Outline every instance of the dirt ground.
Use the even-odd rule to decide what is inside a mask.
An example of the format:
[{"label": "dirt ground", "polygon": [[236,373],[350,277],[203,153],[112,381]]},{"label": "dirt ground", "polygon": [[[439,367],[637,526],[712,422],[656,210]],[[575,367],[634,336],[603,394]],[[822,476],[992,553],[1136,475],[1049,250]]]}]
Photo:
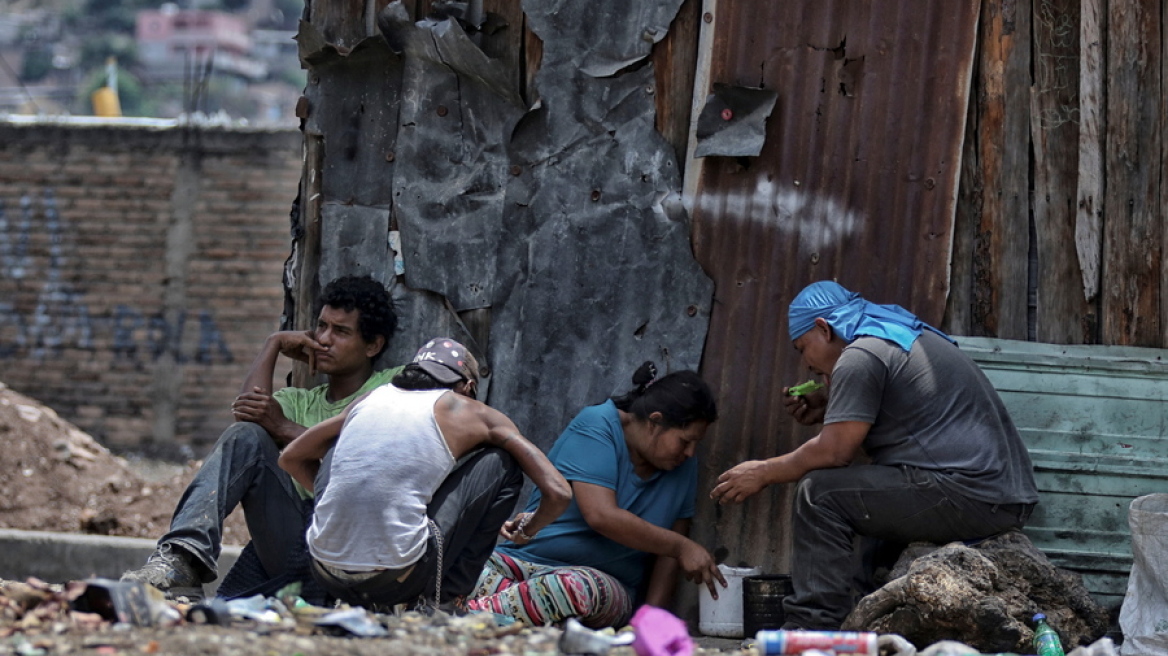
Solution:
[{"label": "dirt ground", "polygon": [[[49,584],[31,579],[24,581],[0,581],[0,655],[45,656],[60,654],[230,654],[246,656],[303,655],[466,654],[477,656],[494,654],[559,655],[558,642],[562,632],[556,628],[521,629],[515,625],[499,626],[491,616],[453,617],[440,613],[430,617],[416,614],[368,616],[388,630],[382,637],[354,637],[337,628],[318,627],[298,615],[276,623],[233,621],[229,627],[195,623],[184,619],[189,607],[159,600],[172,614],[167,626],[138,626],[114,621],[97,613],[78,611],[75,602],[86,588],[86,583]],[[156,538],[167,528],[175,504],[199,465],[198,461],[179,465],[155,461],[131,461],[115,455],[47,407],[0,384],[0,490],[0,528]],[[243,545],[248,536],[240,511],[230,517],[224,532],[226,544]],[[695,655],[740,653],[736,642],[714,645],[706,638],[694,651]],[[609,650],[610,656],[636,656],[628,646]]]},{"label": "dirt ground", "polygon": [[[88,435],[62,419],[51,409],[31,398],[20,394],[0,383],[0,475],[0,528],[111,535],[156,539],[167,529],[175,505],[200,464],[196,460],[182,465],[142,460],[131,461],[114,455]],[[236,512],[228,520],[224,530],[224,544],[244,545],[249,537],[241,512]]]}]

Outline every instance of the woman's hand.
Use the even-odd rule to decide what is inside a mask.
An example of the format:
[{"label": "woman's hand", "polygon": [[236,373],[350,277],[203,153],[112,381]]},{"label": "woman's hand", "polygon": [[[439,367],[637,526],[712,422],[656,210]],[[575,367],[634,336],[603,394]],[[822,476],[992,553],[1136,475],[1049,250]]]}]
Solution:
[{"label": "woman's hand", "polygon": [[678,564],[688,581],[706,585],[713,599],[719,598],[715,582],[720,583],[723,588],[727,587],[727,583],[713,558],[707,550],[690,539],[686,538],[677,557]]},{"label": "woman's hand", "polygon": [[513,518],[505,522],[500,529],[500,535],[505,539],[521,545],[529,543],[535,536],[534,533],[528,534],[525,529],[534,513],[523,512],[518,514]]}]

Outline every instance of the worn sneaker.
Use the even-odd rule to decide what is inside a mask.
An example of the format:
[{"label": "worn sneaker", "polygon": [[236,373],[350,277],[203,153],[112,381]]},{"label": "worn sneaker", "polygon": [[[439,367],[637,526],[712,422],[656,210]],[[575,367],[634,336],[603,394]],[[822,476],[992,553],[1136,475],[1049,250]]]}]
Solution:
[{"label": "worn sneaker", "polygon": [[153,586],[165,593],[168,599],[185,601],[193,603],[203,600],[205,595],[203,590],[201,578],[191,555],[183,549],[168,542],[160,545],[151,555],[143,567],[123,573],[121,580],[139,581]]}]

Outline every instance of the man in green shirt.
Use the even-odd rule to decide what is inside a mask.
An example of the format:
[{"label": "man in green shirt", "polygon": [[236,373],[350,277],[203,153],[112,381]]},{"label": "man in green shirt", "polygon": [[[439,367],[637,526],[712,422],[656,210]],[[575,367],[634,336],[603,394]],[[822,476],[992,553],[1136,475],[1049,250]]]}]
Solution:
[{"label": "man in green shirt", "polygon": [[[272,334],[254,360],[231,410],[237,422],[225,431],[179,501],[169,529],[143,567],[125,573],[122,580],[140,580],[161,589],[172,598],[202,599],[202,584],[215,580],[224,519],[241,504],[252,540],[219,589],[220,596],[242,596],[259,593],[272,594],[285,584],[296,580],[312,585],[303,533],[312,517],[312,496],[276,464],[282,448],[311,426],[340,413],[353,399],[390,381],[400,368],[378,371],[373,366],[398,324],[390,296],[382,284],[369,277],[346,276],[333,281],[322,292],[316,329],[307,331],[283,331]],[[275,366],[280,355],[308,363],[311,369],[327,375],[328,383],[309,389],[285,388],[272,392]]]}]

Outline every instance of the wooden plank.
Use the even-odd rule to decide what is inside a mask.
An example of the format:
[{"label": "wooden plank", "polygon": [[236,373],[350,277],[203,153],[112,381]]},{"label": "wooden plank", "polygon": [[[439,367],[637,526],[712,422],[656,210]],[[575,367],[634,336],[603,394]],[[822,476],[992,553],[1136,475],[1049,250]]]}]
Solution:
[{"label": "wooden plank", "polygon": [[1036,334],[1038,341],[1053,343],[1082,343],[1091,341],[1091,334],[1086,334],[1080,320],[1087,312],[1087,304],[1081,291],[1081,275],[1074,249],[1079,141],[1078,132],[1079,0],[1034,0],[1033,13],[1033,85],[1031,89],[1031,135],[1034,157],[1034,214],[1037,257],[1037,290]]},{"label": "wooden plank", "polygon": [[524,70],[523,86],[522,90],[524,99],[529,107],[533,106],[539,96],[535,83],[536,76],[542,64],[543,52],[543,41],[527,26],[525,18],[524,23],[523,71]]},{"label": "wooden plank", "polygon": [[[701,0],[700,14],[694,65],[694,77],[691,82],[692,94],[690,100],[690,119],[686,139],[687,147],[683,158],[682,185],[682,193],[687,205],[695,201],[699,193],[700,183],[704,169],[705,158],[695,158],[697,120],[711,86],[711,71],[718,13],[717,10],[718,0]],[[694,233],[695,254],[700,258],[702,250],[700,233]]]},{"label": "wooden plank", "polygon": [[[1089,303],[1097,300],[1099,290],[1101,270],[1102,221],[1104,205],[1103,137],[1105,133],[1104,90],[1103,76],[1105,71],[1103,58],[1106,38],[1104,0],[1081,0],[1080,46],[1079,129],[1078,182],[1075,235],[1075,244],[1081,271],[1084,297]],[[1085,320],[1091,322],[1092,342],[1099,340],[1098,313],[1092,312]]]},{"label": "wooden plank", "polygon": [[696,72],[698,31],[700,23],[701,0],[684,0],[665,38],[654,46],[651,58],[654,66],[656,83],[655,102],[657,129],[673,147],[679,164],[685,161],[694,83]]},{"label": "wooden plank", "polygon": [[988,0],[982,5],[980,80],[982,93],[978,95],[977,122],[979,157],[983,174],[982,208],[975,236],[973,267],[974,289],[972,308],[972,322],[987,334],[1003,338],[1026,339],[1028,332],[1028,316],[1029,147],[1030,1]]},{"label": "wooden plank", "polygon": [[[1168,129],[1162,126],[1158,146],[1160,155],[1159,176],[1157,181],[1159,185],[1159,206],[1160,225],[1162,226],[1165,219],[1164,213],[1168,212],[1168,158],[1168,144],[1165,139]],[[1159,51],[1160,59],[1160,94],[1156,115],[1162,117],[1168,109],[1168,90],[1165,86],[1168,81],[1168,65],[1164,60],[1166,56],[1164,48],[1168,45],[1168,28],[1163,28],[1161,34],[1161,39]],[[1168,290],[1168,270],[1160,266],[1160,324],[1159,346],[1168,345],[1168,299],[1164,295]],[[1168,231],[1161,227],[1161,258],[1168,258]],[[1161,12],[1160,21],[1168,20],[1168,10],[1162,2],[1160,8]]]},{"label": "wooden plank", "polygon": [[[301,220],[304,230],[302,240],[293,246],[299,252],[300,262],[294,293],[296,310],[292,330],[304,330],[315,326],[316,318],[314,314],[315,304],[320,292],[319,269],[321,254],[321,212],[323,204],[322,176],[325,147],[322,135],[305,132],[304,167],[300,187]],[[292,380],[295,387],[308,387],[312,382],[306,363],[294,362],[292,369]]]},{"label": "wooden plank", "polygon": [[1106,264],[1102,284],[1102,340],[1104,344],[1161,345],[1160,293],[1163,231],[1160,215],[1160,150],[1161,4],[1159,0],[1114,0],[1108,4],[1106,174],[1103,260]]},{"label": "wooden plank", "polygon": [[519,0],[484,0],[484,11],[489,15],[493,15],[502,22],[502,27],[497,27],[493,21],[485,28],[481,42],[481,49],[490,57],[501,60],[512,73],[512,81],[516,89],[522,89],[524,83],[523,46],[525,38],[525,20]]},{"label": "wooden plank", "polygon": [[972,100],[980,95],[980,74],[977,63],[980,55],[975,52],[974,65],[970,78],[971,82],[964,139],[961,154],[961,164],[954,218],[953,239],[951,250],[949,290],[943,319],[940,325],[942,330],[955,335],[981,335],[983,331],[976,331],[972,318],[973,278],[973,253],[976,233],[982,208],[984,182],[979,162],[976,133],[977,103]]}]

